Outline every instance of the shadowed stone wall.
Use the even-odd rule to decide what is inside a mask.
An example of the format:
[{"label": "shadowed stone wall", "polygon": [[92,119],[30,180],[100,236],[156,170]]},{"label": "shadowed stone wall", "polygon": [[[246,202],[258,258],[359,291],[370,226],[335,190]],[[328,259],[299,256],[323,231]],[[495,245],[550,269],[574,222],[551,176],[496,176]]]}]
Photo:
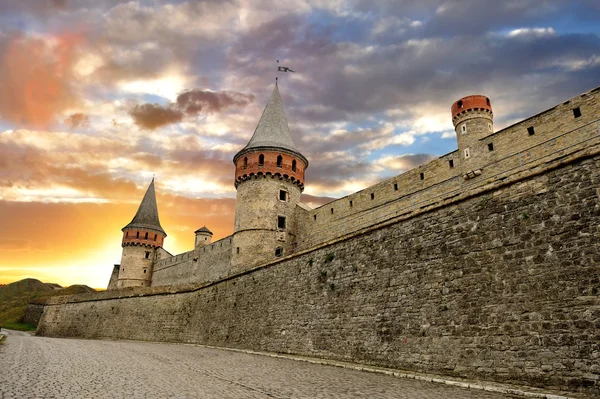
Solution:
[{"label": "shadowed stone wall", "polygon": [[182,284],[194,281],[198,282],[213,281],[223,278],[232,272],[231,260],[232,244],[231,235],[210,244],[198,246],[193,250],[174,256],[164,258],[157,262],[154,268],[152,286],[160,286]]},{"label": "shadowed stone wall", "polygon": [[42,316],[44,309],[44,303],[29,303],[26,307],[24,317],[23,315],[22,323],[26,323],[32,326],[37,326]]},{"label": "shadowed stone wall", "polygon": [[573,390],[600,394],[600,186],[600,158],[597,146],[588,148],[581,158],[547,163],[544,173],[488,190],[403,220],[367,229],[357,234],[212,284],[108,291],[91,295],[51,298],[38,329],[39,335],[150,340],[195,343],[324,357],[404,369]]}]

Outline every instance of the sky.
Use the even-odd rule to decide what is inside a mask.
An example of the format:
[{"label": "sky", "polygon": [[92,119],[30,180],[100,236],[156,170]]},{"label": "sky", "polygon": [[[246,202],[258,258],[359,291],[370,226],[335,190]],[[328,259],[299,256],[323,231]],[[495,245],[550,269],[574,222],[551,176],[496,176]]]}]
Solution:
[{"label": "sky", "polygon": [[315,207],[393,176],[457,149],[449,106],[465,95],[482,94],[491,98],[496,131],[600,85],[600,5],[599,1],[519,0],[305,0],[173,1],[63,0],[0,0],[0,285],[29,277],[63,285],[84,284],[97,288],[106,287],[114,264],[120,263],[122,228],[132,219],[150,181],[155,176],[160,219],[168,235],[164,248],[174,254],[193,249],[194,231],[204,225],[214,232],[214,240],[232,234],[235,203],[233,156],[249,141],[274,85],[277,61],[297,72],[279,73],[279,86],[294,144],[309,160],[303,202]]}]

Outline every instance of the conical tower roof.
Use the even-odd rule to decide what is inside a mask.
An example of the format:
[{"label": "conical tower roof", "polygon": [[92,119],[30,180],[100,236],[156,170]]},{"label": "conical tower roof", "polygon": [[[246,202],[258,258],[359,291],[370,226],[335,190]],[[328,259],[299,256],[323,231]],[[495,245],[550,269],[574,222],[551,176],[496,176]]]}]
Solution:
[{"label": "conical tower roof", "polygon": [[212,235],[213,233],[205,226],[204,226],[199,229],[195,231],[195,233],[204,232],[204,233],[208,233]]},{"label": "conical tower roof", "polygon": [[247,150],[263,148],[269,149],[270,148],[284,149],[294,153],[305,159],[305,158],[296,148],[292,141],[286,116],[284,110],[277,82],[252,137],[248,143],[234,158],[234,160]]},{"label": "conical tower roof", "polygon": [[129,224],[125,226],[122,230],[140,228],[153,230],[162,233],[166,238],[166,233],[161,226],[159,219],[154,184],[154,178],[153,178],[144,196],[135,216]]}]

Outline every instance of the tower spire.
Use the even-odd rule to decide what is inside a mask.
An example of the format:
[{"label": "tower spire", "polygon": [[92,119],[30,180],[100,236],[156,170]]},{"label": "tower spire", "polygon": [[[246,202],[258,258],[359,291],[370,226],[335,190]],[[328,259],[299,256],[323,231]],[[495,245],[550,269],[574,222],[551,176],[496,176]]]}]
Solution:
[{"label": "tower spire", "polygon": [[249,150],[261,148],[270,149],[284,149],[290,151],[303,158],[308,165],[308,162],[296,148],[291,138],[290,131],[280,95],[279,89],[277,81],[252,137],[246,146],[236,155],[235,159],[244,152]]},{"label": "tower spire", "polygon": [[160,225],[156,200],[154,184],[154,176],[151,182],[132,221],[121,230],[134,229],[139,228],[153,230],[163,234],[166,236],[166,233]]}]

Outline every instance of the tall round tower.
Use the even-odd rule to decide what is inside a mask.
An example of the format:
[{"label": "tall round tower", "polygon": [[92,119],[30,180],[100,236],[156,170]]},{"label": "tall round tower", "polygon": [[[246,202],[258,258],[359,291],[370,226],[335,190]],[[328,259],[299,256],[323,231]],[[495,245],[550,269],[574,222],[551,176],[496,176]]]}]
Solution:
[{"label": "tall round tower", "polygon": [[493,115],[491,103],[488,97],[480,95],[473,95],[464,97],[454,103],[451,108],[452,118],[456,133],[461,162],[464,168],[471,169],[477,164],[481,163],[475,159],[481,159],[484,149],[479,140],[493,133]]},{"label": "tall round tower", "polygon": [[294,211],[303,190],[305,170],[308,166],[308,161],[296,148],[292,142],[277,82],[249,144],[236,154],[233,160],[236,169],[235,176],[235,186],[237,190],[236,212],[232,245],[232,264],[238,271],[285,255],[289,253],[295,240],[295,226]]},{"label": "tall round tower", "polygon": [[131,222],[122,229],[123,233],[122,246],[123,250],[117,283],[117,288],[131,287],[136,286],[150,286],[151,284],[153,267],[159,250],[163,246],[164,239],[167,235],[161,226],[159,220],[153,179],[144,196],[136,214]]}]

